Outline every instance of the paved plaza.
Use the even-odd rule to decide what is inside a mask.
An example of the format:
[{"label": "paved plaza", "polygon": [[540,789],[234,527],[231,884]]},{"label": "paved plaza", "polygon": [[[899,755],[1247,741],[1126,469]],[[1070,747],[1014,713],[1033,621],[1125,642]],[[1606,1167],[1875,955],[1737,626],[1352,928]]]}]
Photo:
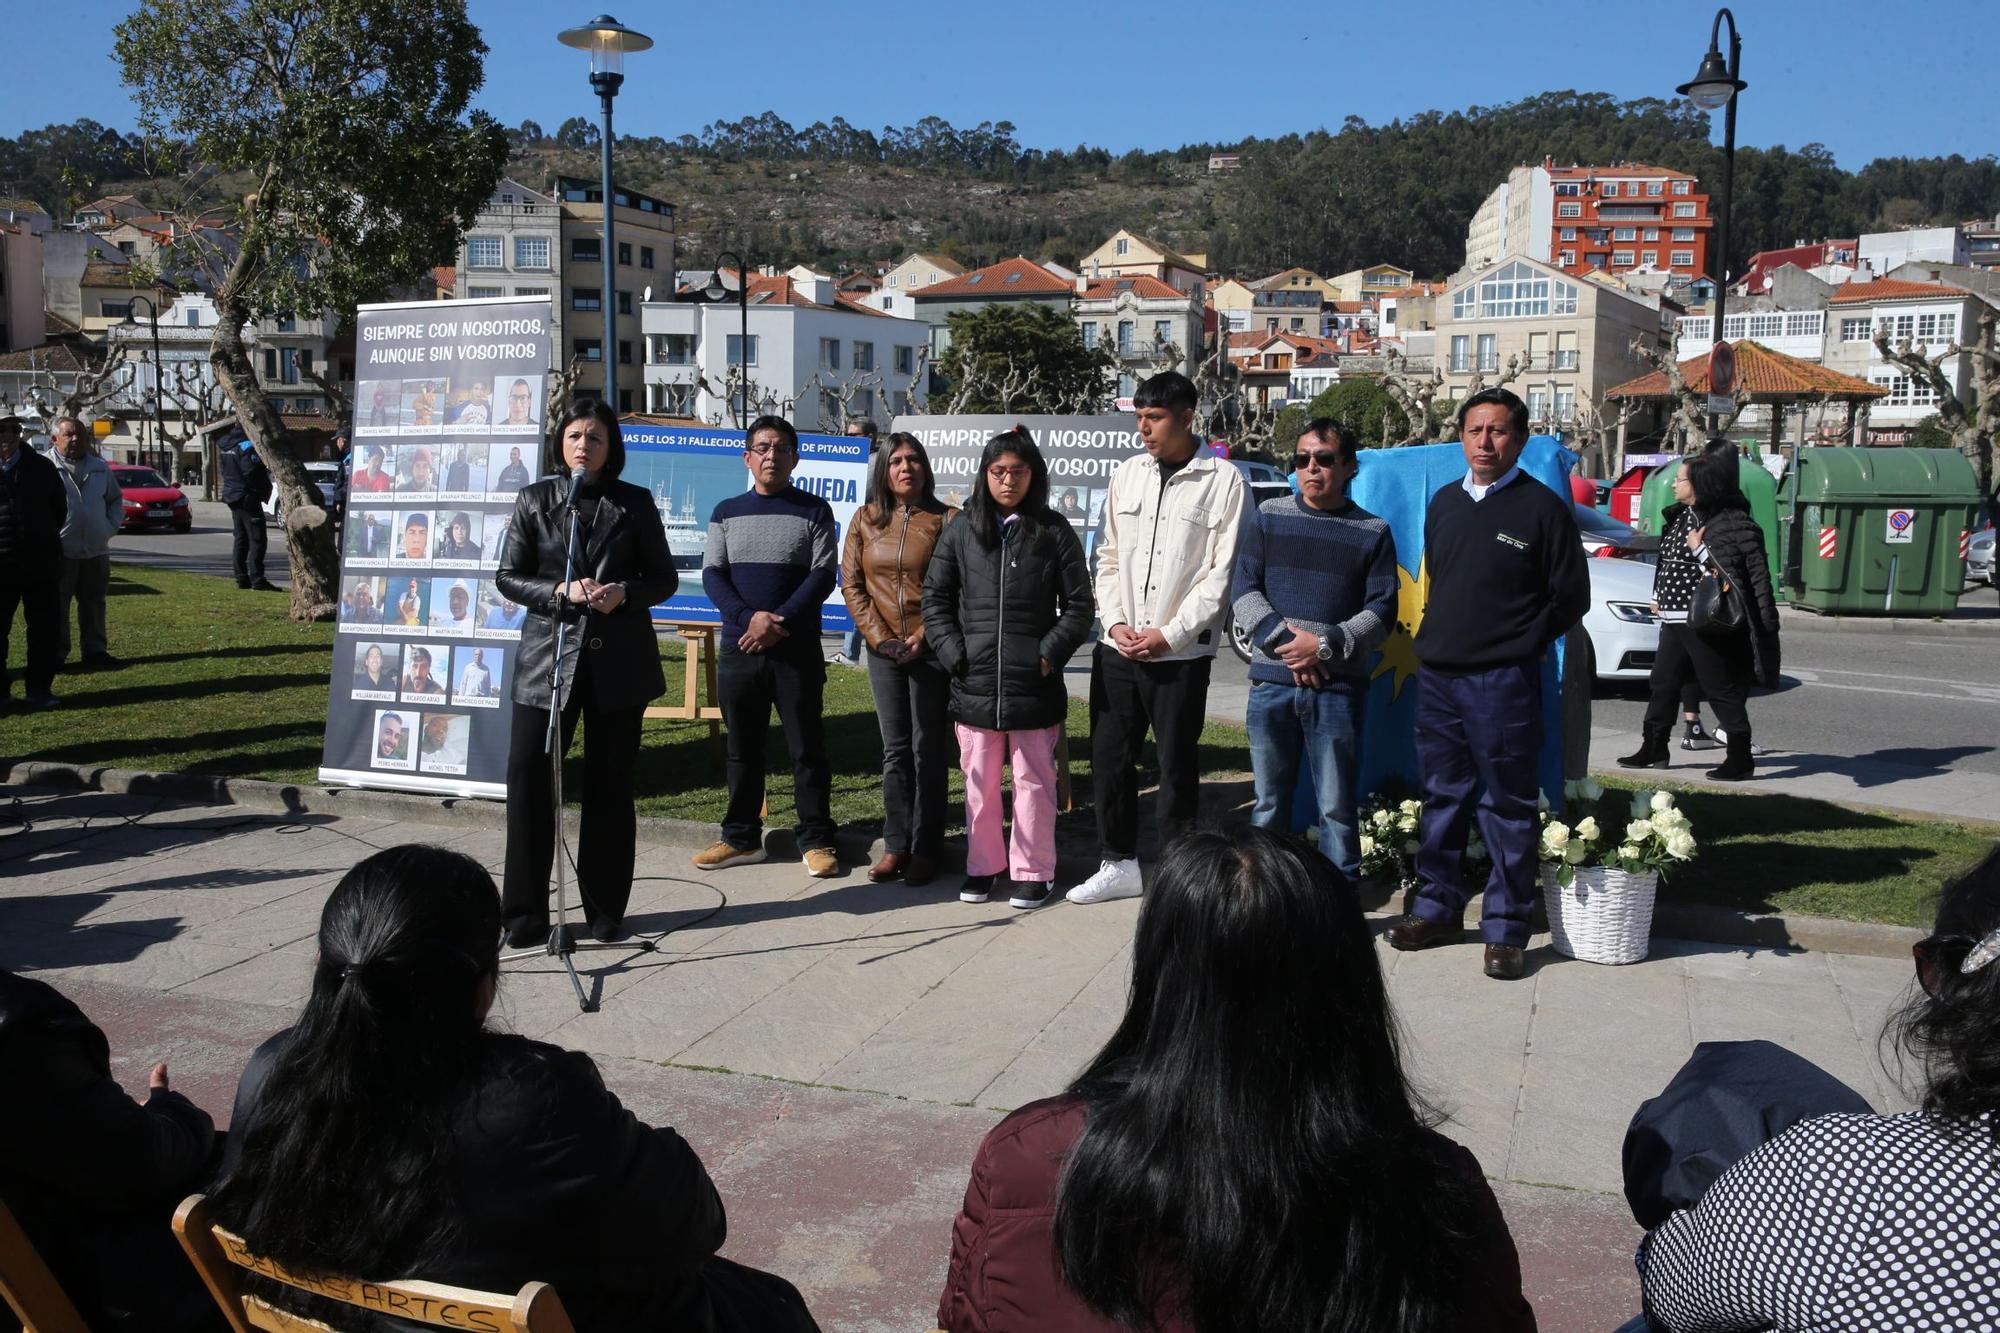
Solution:
[{"label": "paved plaza", "polygon": [[[508,963],[496,1017],[514,1030],[595,1054],[612,1086],[648,1121],[677,1125],[709,1164],[731,1209],[730,1255],[797,1280],[830,1331],[928,1328],[947,1255],[948,1231],[977,1141],[1005,1109],[1057,1091],[1112,1029],[1125,993],[1136,900],[1083,908],[1060,902],[1033,913],[958,903],[954,876],[920,890],[847,878],[814,882],[790,861],[701,875],[683,847],[642,844],[630,924],[661,944],[578,954],[581,977],[601,1009],[581,1014],[561,969],[543,957]],[[1909,984],[1906,960],[1660,941],[1645,963],[1612,969],[1557,958],[1538,938],[1529,979],[1511,986],[1482,978],[1476,944],[1411,954],[1380,950],[1416,1076],[1497,1184],[1545,1330],[1612,1330],[1636,1308],[1630,1254],[1638,1236],[1620,1197],[1619,1147],[1627,1120],[1703,1039],[1769,1037],[1818,1062],[1886,1110],[1908,1105],[1876,1056],[1881,1026]],[[320,904],[343,870],[375,848],[417,840],[456,846],[499,872],[503,834],[462,817],[437,824],[407,819],[268,814],[238,806],[172,804],[142,796],[12,787],[0,789],[0,965],[36,973],[73,995],[110,1034],[117,1074],[135,1090],[152,1060],[170,1059],[176,1085],[225,1121],[237,1071],[256,1042],[287,1023],[307,992]]]}]

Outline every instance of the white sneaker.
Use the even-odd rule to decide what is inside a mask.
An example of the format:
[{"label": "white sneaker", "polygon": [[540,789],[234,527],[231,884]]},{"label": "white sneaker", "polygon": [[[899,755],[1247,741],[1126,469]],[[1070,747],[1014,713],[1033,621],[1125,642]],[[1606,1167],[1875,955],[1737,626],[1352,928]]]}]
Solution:
[{"label": "white sneaker", "polygon": [[[1727,734],[1725,730],[1719,727],[1713,730],[1710,734],[1716,741],[1726,745],[1727,741]],[[1765,747],[1757,744],[1753,741],[1750,748],[1754,757],[1767,754]]]},{"label": "white sneaker", "polygon": [[1099,870],[1083,882],[1069,889],[1065,896],[1070,903],[1089,904],[1140,896],[1144,890],[1139,862],[1133,859],[1102,861]]}]

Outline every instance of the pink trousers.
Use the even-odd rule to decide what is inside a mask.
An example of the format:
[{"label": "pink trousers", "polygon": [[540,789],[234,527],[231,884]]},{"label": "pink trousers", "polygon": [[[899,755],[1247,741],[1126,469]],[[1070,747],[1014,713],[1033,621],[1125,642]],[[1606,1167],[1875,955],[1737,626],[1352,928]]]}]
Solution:
[{"label": "pink trousers", "polygon": [[[1053,880],[1056,869],[1055,821],[1058,811],[1058,784],[1054,752],[1060,726],[1003,732],[956,723],[965,780],[968,838],[967,875],[995,875],[1005,872],[1016,881]],[[1001,771],[1011,763],[1014,797],[1011,848],[1003,830],[1004,810],[1001,797]]]}]

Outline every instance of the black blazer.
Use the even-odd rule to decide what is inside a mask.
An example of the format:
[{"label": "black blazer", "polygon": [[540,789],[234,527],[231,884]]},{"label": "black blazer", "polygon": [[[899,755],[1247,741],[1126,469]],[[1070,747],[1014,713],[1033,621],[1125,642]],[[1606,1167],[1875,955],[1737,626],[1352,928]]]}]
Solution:
[{"label": "black blazer", "polygon": [[666,692],[649,608],[677,591],[678,576],[655,502],[642,487],[616,480],[605,487],[579,552],[574,575],[627,586],[626,600],[616,611],[602,615],[554,598],[564,569],[567,478],[551,476],[520,491],[495,578],[500,591],[527,610],[513,674],[513,701],[547,708],[557,617],[571,622],[559,682],[566,704],[581,653],[589,653],[592,690],[599,708],[639,707]]}]

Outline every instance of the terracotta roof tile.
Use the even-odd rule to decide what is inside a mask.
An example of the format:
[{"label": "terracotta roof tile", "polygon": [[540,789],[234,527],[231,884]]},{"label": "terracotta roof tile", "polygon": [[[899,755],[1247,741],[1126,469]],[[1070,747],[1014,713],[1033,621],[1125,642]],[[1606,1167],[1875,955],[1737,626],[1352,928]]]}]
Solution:
[{"label": "terracotta roof tile", "polygon": [[1888,299],[1960,298],[1967,294],[1962,290],[1938,283],[1883,278],[1869,281],[1851,281],[1836,288],[1828,298],[1829,304],[1849,304]]},{"label": "terracotta roof tile", "polygon": [[1164,281],[1147,275],[1098,279],[1078,296],[1083,300],[1108,300],[1114,298],[1122,287],[1141,299],[1186,299],[1187,295]]},{"label": "terracotta roof tile", "polygon": [[[1823,396],[1844,399],[1884,397],[1888,390],[1863,380],[1835,372],[1821,365],[1773,351],[1754,341],[1740,340],[1733,343],[1739,381],[1755,399],[1819,398]],[[1666,374],[1656,371],[1610,389],[1605,397],[1616,399],[1664,399],[1670,394]],[[1679,363],[1679,372],[1689,390],[1703,395],[1708,392],[1708,357],[1704,354]]]},{"label": "terracotta roof tile", "polygon": [[1074,286],[1024,257],[1017,256],[909,293],[914,299],[1012,299],[1029,296],[1070,294]]},{"label": "terracotta roof tile", "polygon": [[98,362],[72,342],[53,342],[0,354],[0,371],[45,371],[62,374],[68,374],[94,368]]}]

